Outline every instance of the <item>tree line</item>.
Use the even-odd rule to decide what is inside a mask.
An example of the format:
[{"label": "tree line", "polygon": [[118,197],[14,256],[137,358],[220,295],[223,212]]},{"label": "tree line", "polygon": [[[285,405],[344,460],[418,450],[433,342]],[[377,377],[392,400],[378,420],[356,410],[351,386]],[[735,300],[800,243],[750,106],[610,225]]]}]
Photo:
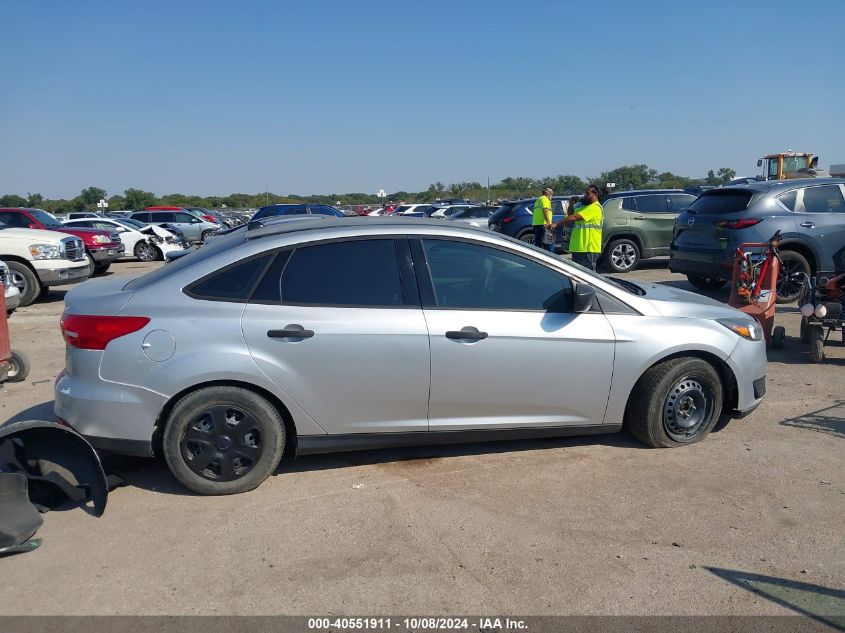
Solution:
[{"label": "tree line", "polygon": [[[727,184],[737,173],[727,167],[709,171],[707,177],[696,179],[656,170],[641,164],[623,166],[602,173],[596,178],[585,180],[578,176],[562,175],[543,178],[507,177],[487,187],[476,181],[454,183],[446,185],[441,182],[432,183],[426,190],[419,192],[398,191],[388,194],[387,200],[409,202],[429,202],[442,198],[466,198],[476,200],[497,200],[536,196],[545,187],[552,187],[556,194],[580,194],[590,182],[604,188],[605,183],[614,182],[617,190],[660,188],[682,188],[691,186]],[[17,194],[8,194],[0,197],[0,207],[25,207],[40,208],[52,213],[66,213],[72,211],[96,211],[98,200],[106,199],[109,205],[108,210],[130,210],[159,205],[216,208],[253,208],[276,203],[306,203],[340,205],[378,204],[383,201],[374,194],[352,193],[303,196],[291,194],[286,195],[264,192],[254,194],[234,193],[227,196],[202,196],[173,193],[159,196],[152,192],[130,187],[121,194],[108,195],[105,189],[91,186],[83,189],[79,195],[71,199],[48,199],[37,193],[27,193],[25,197]]]}]

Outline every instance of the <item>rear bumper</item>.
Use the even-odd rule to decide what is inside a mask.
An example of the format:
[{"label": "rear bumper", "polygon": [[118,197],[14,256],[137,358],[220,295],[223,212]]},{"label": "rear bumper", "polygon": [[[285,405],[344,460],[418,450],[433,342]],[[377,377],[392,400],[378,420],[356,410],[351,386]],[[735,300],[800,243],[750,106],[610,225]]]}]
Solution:
[{"label": "rear bumper", "polygon": [[[99,352],[74,350],[72,364],[86,366],[79,373],[90,378],[69,375],[65,369],[59,375],[55,384],[55,414],[87,439],[96,448],[117,452],[148,455],[152,454],[150,447],[157,417],[167,400],[164,396],[140,388],[102,381],[91,370],[99,366]],[[91,356],[81,359],[80,355]]]},{"label": "rear bumper", "polygon": [[682,250],[672,246],[669,251],[669,271],[675,273],[697,275],[707,277],[716,277],[727,280],[732,277],[733,255],[733,250],[729,249],[714,251],[698,251]]}]

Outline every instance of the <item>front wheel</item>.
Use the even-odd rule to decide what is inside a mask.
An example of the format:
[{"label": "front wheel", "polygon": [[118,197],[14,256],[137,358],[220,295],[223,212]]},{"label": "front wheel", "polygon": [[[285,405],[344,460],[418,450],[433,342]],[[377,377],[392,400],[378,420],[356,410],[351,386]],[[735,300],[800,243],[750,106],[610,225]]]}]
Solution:
[{"label": "front wheel", "polygon": [[163,454],[170,470],[181,483],[194,492],[204,495],[220,495],[240,493],[253,489],[263,482],[276,468],[283,454],[286,436],[283,420],[277,409],[263,396],[244,388],[225,386],[201,388],[179,400],[168,417],[163,437]]},{"label": "front wheel", "polygon": [[649,447],[658,448],[676,447],[694,443],[704,438],[711,430],[720,416],[723,402],[723,390],[720,376],[712,365],[698,358],[675,358],[661,363],[647,370],[634,387],[626,409],[625,424],[634,436]]},{"label": "front wheel", "polygon": [[688,274],[687,278],[691,285],[700,290],[707,291],[713,291],[722,288],[727,282],[727,280],[715,277]]},{"label": "front wheel", "polygon": [[137,259],[142,262],[148,262],[157,261],[161,256],[161,251],[154,245],[146,241],[139,241],[134,248],[134,254]]},{"label": "front wheel", "polygon": [[794,251],[781,251],[780,255],[781,265],[777,282],[777,303],[782,304],[797,301],[801,294],[811,272],[810,265],[804,256]]},{"label": "front wheel", "polygon": [[617,239],[609,243],[606,248],[606,253],[605,260],[607,264],[614,272],[621,273],[630,272],[636,268],[640,259],[640,253],[639,248],[635,242],[629,239]]},{"label": "front wheel", "polygon": [[823,362],[825,356],[824,351],[824,343],[825,335],[824,328],[819,325],[808,326],[809,332],[810,354],[809,352],[810,361],[814,363],[819,363]]},{"label": "front wheel", "polygon": [[209,231],[204,231],[201,235],[201,242],[203,243],[216,232],[212,230],[207,230]]},{"label": "front wheel", "polygon": [[25,381],[28,376],[30,371],[30,363],[28,357],[21,352],[12,349],[9,361],[10,367],[7,377],[7,381],[12,383]]},{"label": "front wheel", "polygon": [[15,261],[6,261],[10,271],[12,284],[16,286],[20,293],[20,306],[25,307],[31,305],[40,294],[42,287],[36,274],[25,264]]}]

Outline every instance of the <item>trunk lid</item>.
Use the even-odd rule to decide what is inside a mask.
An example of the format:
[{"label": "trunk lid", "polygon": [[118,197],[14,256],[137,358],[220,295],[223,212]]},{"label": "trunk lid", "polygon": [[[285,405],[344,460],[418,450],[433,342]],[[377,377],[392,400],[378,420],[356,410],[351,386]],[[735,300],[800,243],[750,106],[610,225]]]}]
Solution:
[{"label": "trunk lid", "polygon": [[114,316],[124,307],[133,294],[132,290],[123,290],[127,283],[127,277],[115,277],[117,278],[96,279],[74,286],[68,291],[65,297],[65,312],[71,314],[109,316]]},{"label": "trunk lid", "polygon": [[747,188],[725,188],[706,191],[698,198],[682,213],[676,219],[673,232],[673,244],[676,248],[713,251],[723,250],[728,242],[727,232],[731,230],[717,226],[717,222],[735,220],[742,217],[757,192]]}]

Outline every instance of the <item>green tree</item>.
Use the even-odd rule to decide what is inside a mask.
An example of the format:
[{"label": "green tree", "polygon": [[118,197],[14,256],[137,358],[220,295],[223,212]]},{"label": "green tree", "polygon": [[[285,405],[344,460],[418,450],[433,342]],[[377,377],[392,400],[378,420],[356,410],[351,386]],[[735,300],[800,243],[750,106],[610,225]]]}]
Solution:
[{"label": "green tree", "polygon": [[732,180],[736,177],[736,171],[729,168],[723,167],[718,170],[717,175],[722,183],[719,184],[726,184]]},{"label": "green tree", "polygon": [[27,207],[27,200],[19,195],[13,194],[8,194],[0,197],[0,206],[5,207]]},{"label": "green tree", "polygon": [[587,183],[578,176],[568,175],[561,175],[547,179],[548,184],[554,191],[555,195],[580,194],[586,189]]},{"label": "green tree", "polygon": [[88,187],[83,189],[79,196],[85,205],[96,208],[96,204],[102,199],[105,199],[106,195],[106,190],[96,187]]},{"label": "green tree", "polygon": [[615,183],[617,191],[633,189],[642,189],[648,187],[657,176],[658,172],[643,164],[637,165],[630,165],[619,167],[610,171],[602,173],[599,179],[603,187],[608,181]]},{"label": "green tree", "polygon": [[109,197],[107,201],[109,205],[108,210],[111,211],[121,210],[125,209],[125,197],[118,195],[114,195]]},{"label": "green tree", "polygon": [[148,206],[154,206],[158,202],[154,193],[145,191],[138,189],[131,188],[124,191],[126,209],[142,209]]},{"label": "green tree", "polygon": [[34,208],[40,208],[44,201],[43,196],[39,193],[28,193],[26,203],[27,207]]}]

